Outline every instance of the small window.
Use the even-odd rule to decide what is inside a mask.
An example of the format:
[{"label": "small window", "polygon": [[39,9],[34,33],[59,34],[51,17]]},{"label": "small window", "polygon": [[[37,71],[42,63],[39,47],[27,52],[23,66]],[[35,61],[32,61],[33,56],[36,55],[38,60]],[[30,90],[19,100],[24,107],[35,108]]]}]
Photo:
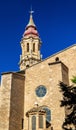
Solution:
[{"label": "small window", "polygon": [[26,68],[29,68],[29,65],[26,65]]},{"label": "small window", "polygon": [[35,42],[33,45],[33,52],[35,52]]},{"label": "small window", "polygon": [[34,116],[32,116],[32,130],[36,130],[36,117]]},{"label": "small window", "polygon": [[39,128],[43,128],[43,116],[41,115],[39,115]]},{"label": "small window", "polygon": [[59,61],[59,57],[56,57],[55,60],[57,63]]},{"label": "small window", "polygon": [[27,52],[29,52],[29,43],[27,43]]}]

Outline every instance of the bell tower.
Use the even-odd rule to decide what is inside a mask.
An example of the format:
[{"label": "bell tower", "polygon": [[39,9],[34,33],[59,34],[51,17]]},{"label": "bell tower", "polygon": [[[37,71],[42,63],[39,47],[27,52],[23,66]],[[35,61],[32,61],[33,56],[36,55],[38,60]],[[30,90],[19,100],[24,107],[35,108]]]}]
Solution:
[{"label": "bell tower", "polygon": [[20,61],[19,66],[20,64],[20,70],[26,69],[26,68],[31,66],[41,61],[40,46],[41,48],[41,40],[38,33],[36,26],[34,23],[33,18],[33,14],[32,16],[33,12],[31,9],[30,14],[30,18],[28,23],[25,29],[25,31],[22,38],[21,42],[22,54],[20,56]]}]

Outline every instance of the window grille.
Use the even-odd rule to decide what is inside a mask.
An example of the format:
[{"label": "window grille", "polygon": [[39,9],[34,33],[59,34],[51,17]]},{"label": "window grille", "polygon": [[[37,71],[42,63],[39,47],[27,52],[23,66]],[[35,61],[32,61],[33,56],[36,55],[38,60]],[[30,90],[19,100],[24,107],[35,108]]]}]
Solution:
[{"label": "window grille", "polygon": [[36,117],[34,116],[32,116],[32,130],[36,130]]},{"label": "window grille", "polygon": [[43,128],[43,116],[41,115],[39,115],[39,128]]}]

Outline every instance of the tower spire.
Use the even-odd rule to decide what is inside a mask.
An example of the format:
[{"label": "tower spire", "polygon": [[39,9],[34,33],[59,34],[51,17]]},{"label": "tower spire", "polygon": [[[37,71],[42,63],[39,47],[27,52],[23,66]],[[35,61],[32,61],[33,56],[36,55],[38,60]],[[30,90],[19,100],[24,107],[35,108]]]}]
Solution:
[{"label": "tower spire", "polygon": [[31,9],[33,8],[31,6],[30,14],[30,18],[28,23],[25,29],[25,32],[24,32],[22,40],[21,39],[22,54],[20,57],[20,70],[25,69],[28,67],[32,66],[32,65],[37,63],[41,61],[40,46],[41,48],[41,40],[38,33],[36,26],[34,23],[32,14],[35,12]]},{"label": "tower spire", "polygon": [[33,15],[34,11],[32,9],[32,5],[31,8],[29,12],[30,14],[30,18],[28,23],[26,27],[26,28],[30,26],[32,26],[36,27],[33,20]]}]

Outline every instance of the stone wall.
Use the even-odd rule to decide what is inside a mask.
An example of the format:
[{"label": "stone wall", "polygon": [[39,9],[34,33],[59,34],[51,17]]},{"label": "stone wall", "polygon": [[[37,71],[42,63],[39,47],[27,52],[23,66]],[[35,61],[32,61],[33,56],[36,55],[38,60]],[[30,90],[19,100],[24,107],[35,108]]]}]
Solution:
[{"label": "stone wall", "polygon": [[12,75],[11,73],[7,74],[6,74],[2,76],[1,86],[0,91],[0,130],[9,130],[9,124],[10,110],[10,103],[11,93],[11,89]]},{"label": "stone wall", "polygon": [[[63,81],[64,79],[64,82],[68,84],[68,69],[63,63],[59,62],[55,62],[48,64],[47,59],[46,62],[41,62],[41,63],[34,66],[26,70],[26,74],[25,89],[25,115],[27,111],[33,107],[35,102],[36,102],[40,105],[38,106],[44,106],[48,107],[51,111],[51,125],[52,125],[54,130],[61,130],[62,128],[62,124],[64,119],[65,113],[65,112],[64,108],[61,108],[60,105],[60,101],[62,98],[62,93],[60,92],[59,85],[58,86],[59,82],[59,81]],[[36,88],[40,85],[44,85],[47,89],[47,92],[45,96],[40,98],[40,97],[37,96],[35,90],[36,92]],[[26,116],[25,117],[25,126],[24,130],[27,130],[28,128],[28,120]],[[65,79],[64,75],[66,75],[67,78]]]},{"label": "stone wall", "polygon": [[11,96],[10,111],[10,119],[9,130],[21,130],[22,128],[22,121],[24,117],[24,87],[25,77],[17,73],[13,73],[12,77],[12,81]]},{"label": "stone wall", "polygon": [[74,45],[68,48],[66,48],[66,49],[59,52],[53,55],[42,61],[43,63],[41,64],[46,64],[52,62],[54,62],[57,57],[59,58],[59,61],[61,61],[67,66],[69,71],[68,75],[69,79],[69,83],[72,84],[71,81],[71,80],[74,74],[75,77],[76,75],[76,44],[74,44]]},{"label": "stone wall", "polygon": [[[73,46],[67,49],[56,54],[55,54],[39,63],[38,63],[27,69],[26,70],[26,74],[24,75],[19,73],[5,73],[2,75],[0,91],[0,130],[21,130],[22,128],[22,119],[26,119],[24,121],[24,130],[27,130],[28,128],[28,120],[26,116],[26,112],[33,107],[35,102],[36,102],[41,106],[45,105],[47,107],[51,110],[51,124],[54,130],[61,130],[61,126],[64,119],[65,113],[65,112],[64,108],[61,108],[60,105],[60,100],[62,99],[62,95],[59,88],[58,83],[59,85],[59,81],[62,81],[67,84],[71,83],[71,79],[73,75],[76,75],[76,45],[73,45]],[[39,85],[43,85],[47,88],[47,92],[45,96],[41,98],[36,96],[36,89]],[[57,62],[56,60],[59,58],[59,59]],[[25,76],[27,76],[26,77],[26,81],[25,79]]]},{"label": "stone wall", "polygon": [[25,77],[17,73],[6,73],[2,75],[2,81],[0,91],[0,130],[21,130],[22,128],[22,120],[24,117],[24,87]]}]

